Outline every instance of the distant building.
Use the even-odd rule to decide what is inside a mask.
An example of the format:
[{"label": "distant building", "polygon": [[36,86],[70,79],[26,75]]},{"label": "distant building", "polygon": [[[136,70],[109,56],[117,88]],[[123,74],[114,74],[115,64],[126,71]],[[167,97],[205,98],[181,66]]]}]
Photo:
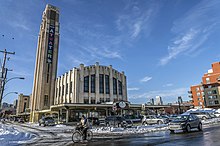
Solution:
[{"label": "distant building", "polygon": [[153,106],[154,104],[154,100],[153,97],[150,101]]},{"label": "distant building", "polygon": [[17,108],[18,100],[16,100],[18,99],[14,100],[13,105],[16,110]]},{"label": "distant building", "polygon": [[203,99],[204,93],[204,89],[202,84],[198,84],[200,85],[195,85],[190,87],[191,91],[188,92],[190,93],[189,97],[191,97],[193,102],[194,108],[203,108],[205,107],[204,102],[204,97]]},{"label": "distant building", "polygon": [[156,96],[156,103],[154,104],[159,105],[163,105],[163,102],[161,97],[160,96]]},{"label": "distant building", "polygon": [[31,96],[27,95],[20,94],[18,97],[18,103],[16,113],[17,115],[24,114],[26,112],[31,112],[27,110],[30,110],[30,97]]},{"label": "distant building", "polygon": [[194,107],[203,108],[203,107],[218,108],[220,107],[220,62],[216,62],[212,64],[212,69],[209,69],[208,72],[203,75],[201,84],[193,86],[191,86],[191,91],[189,91],[190,95],[191,96],[188,96],[192,98]]}]

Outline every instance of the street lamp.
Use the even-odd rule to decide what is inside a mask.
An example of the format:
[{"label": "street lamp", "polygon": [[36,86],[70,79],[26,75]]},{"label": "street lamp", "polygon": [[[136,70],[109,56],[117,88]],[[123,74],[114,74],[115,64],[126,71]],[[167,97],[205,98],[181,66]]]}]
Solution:
[{"label": "street lamp", "polygon": [[[5,77],[2,81],[1,87],[0,100],[0,107],[1,109],[1,105],[3,97],[4,90],[5,84],[9,82],[11,80],[16,79],[20,79],[24,80],[26,78],[22,77],[13,77],[7,80],[6,79]],[[6,75],[4,76],[7,76],[7,72],[8,70],[6,67]]]},{"label": "street lamp", "polygon": [[18,94],[18,92],[10,92],[6,94],[5,94],[2,99],[4,99],[4,97],[8,95],[13,93],[14,94]]}]

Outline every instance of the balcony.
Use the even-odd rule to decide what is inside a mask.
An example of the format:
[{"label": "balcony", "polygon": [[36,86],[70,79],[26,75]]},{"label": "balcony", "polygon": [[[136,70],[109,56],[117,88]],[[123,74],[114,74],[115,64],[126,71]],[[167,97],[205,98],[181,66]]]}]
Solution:
[{"label": "balcony", "polygon": [[188,91],[189,94],[192,94],[192,91]]},{"label": "balcony", "polygon": [[191,95],[187,96],[190,98],[193,98],[193,96]]}]

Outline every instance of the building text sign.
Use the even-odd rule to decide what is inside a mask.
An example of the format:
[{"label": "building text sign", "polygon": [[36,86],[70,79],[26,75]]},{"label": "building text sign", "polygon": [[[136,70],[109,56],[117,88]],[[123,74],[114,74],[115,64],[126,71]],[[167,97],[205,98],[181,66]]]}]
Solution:
[{"label": "building text sign", "polygon": [[54,40],[55,36],[54,38],[55,32],[55,27],[51,25],[49,26],[49,30],[48,45],[47,59],[47,63],[52,63],[53,54],[54,44]]}]

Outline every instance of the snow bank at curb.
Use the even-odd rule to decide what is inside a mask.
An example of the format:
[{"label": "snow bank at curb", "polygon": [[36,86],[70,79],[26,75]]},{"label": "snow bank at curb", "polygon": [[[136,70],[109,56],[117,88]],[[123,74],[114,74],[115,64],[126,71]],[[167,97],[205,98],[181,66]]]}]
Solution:
[{"label": "snow bank at curb", "polygon": [[11,145],[15,144],[14,145],[20,142],[24,141],[29,140],[35,137],[35,136],[29,133],[21,132],[20,132],[13,127],[14,126],[8,126],[7,124],[7,126],[3,124],[0,124],[0,138],[1,146],[7,145]]}]

